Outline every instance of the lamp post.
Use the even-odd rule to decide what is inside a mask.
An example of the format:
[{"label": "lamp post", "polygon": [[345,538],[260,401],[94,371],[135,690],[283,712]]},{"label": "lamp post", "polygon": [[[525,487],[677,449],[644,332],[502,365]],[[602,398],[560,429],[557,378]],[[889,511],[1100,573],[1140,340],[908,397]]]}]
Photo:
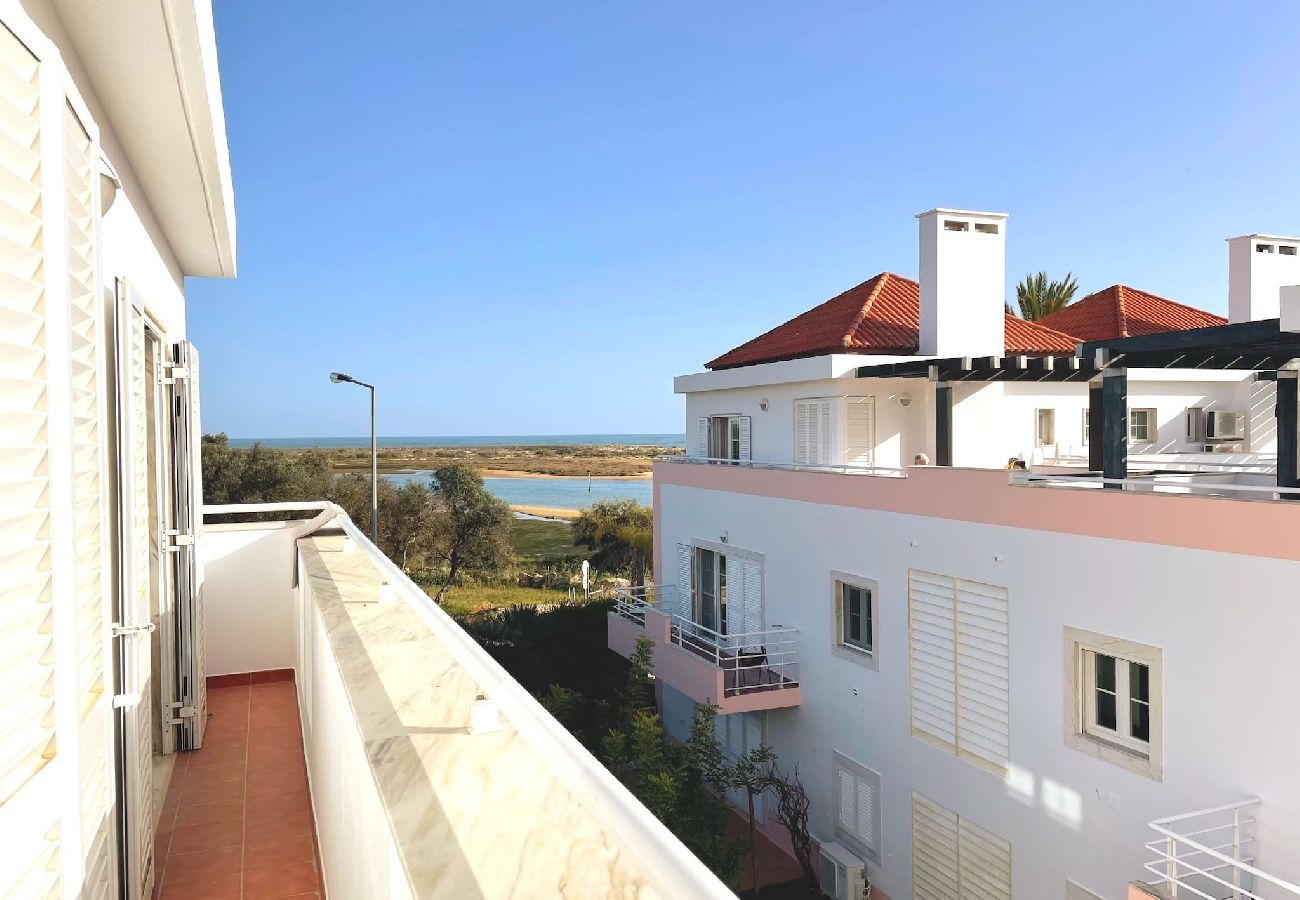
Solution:
[{"label": "lamp post", "polygon": [[351,383],[367,388],[370,392],[371,452],[371,474],[372,478],[371,505],[371,541],[378,547],[377,531],[378,511],[376,422],[375,407],[375,386],[358,380],[347,374],[332,372],[329,379],[334,383]]}]

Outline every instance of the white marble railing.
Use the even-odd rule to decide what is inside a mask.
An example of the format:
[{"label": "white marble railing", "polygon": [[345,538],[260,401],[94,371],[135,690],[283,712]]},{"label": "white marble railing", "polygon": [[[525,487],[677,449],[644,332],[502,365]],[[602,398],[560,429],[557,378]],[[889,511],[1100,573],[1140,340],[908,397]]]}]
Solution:
[{"label": "white marble railing", "polygon": [[[302,512],[316,519],[295,525],[297,563],[261,567],[264,578],[293,583],[295,646],[291,650],[298,683],[305,747],[327,889],[332,896],[401,896],[731,898],[735,896],[516,682],[339,511],[324,503],[207,507],[204,513]],[[236,599],[209,591],[208,621],[243,608]],[[285,526],[268,522],[268,532]]]}]

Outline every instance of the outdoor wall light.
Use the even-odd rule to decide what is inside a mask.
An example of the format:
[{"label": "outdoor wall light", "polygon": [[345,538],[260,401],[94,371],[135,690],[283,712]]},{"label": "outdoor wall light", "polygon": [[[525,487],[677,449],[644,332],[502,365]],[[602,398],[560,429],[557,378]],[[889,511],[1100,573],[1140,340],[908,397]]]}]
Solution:
[{"label": "outdoor wall light", "polygon": [[897,401],[901,407],[906,407],[911,406],[912,398],[909,392],[902,392],[897,397]]},{"label": "outdoor wall light", "polygon": [[766,412],[769,408],[769,402],[768,398],[762,398],[759,402],[759,406],[760,410]]},{"label": "outdoor wall light", "polygon": [[114,203],[121,186],[120,179],[111,165],[106,158],[101,157],[98,162],[98,166],[100,189],[100,212],[101,216],[107,213]]}]

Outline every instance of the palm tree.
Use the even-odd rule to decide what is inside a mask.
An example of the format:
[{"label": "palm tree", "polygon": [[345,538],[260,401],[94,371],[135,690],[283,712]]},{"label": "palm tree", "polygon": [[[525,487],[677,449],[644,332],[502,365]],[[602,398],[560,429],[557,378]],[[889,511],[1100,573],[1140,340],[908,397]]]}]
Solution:
[{"label": "palm tree", "polygon": [[1025,276],[1016,286],[1016,294],[1021,316],[1027,320],[1039,320],[1066,307],[1072,300],[1078,289],[1078,284],[1072,273],[1068,273],[1063,280],[1049,280],[1045,272],[1040,271],[1036,274]]}]

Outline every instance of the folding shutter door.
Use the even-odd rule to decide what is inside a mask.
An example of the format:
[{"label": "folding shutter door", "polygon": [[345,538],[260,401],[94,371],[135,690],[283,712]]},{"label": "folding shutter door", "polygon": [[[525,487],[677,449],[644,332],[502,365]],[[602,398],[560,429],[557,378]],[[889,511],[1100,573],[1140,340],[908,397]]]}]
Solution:
[{"label": "folding shutter door", "polygon": [[752,459],[751,446],[751,417],[747,416],[738,416],[738,428],[739,446],[737,459],[743,461],[749,461]]},{"label": "folding shutter door", "polygon": [[958,818],[956,814],[914,792],[912,796],[912,846],[913,900],[965,900],[965,895],[961,892]]},{"label": "folding shutter door", "polygon": [[85,898],[108,897],[114,889],[113,807],[114,775],[111,765],[109,699],[106,692],[106,561],[107,524],[102,475],[107,461],[102,426],[107,407],[102,384],[104,333],[97,277],[97,145],[70,104],[63,108],[65,163],[65,225],[68,250],[69,380],[72,420],[72,467],[79,640],[78,669],[82,723],[78,744],[81,758],[82,840]]},{"label": "folding shutter door", "polygon": [[796,400],[794,404],[794,464],[801,465],[809,463],[808,443],[810,408],[810,401],[804,400]]},{"label": "folding shutter door", "polygon": [[[693,596],[693,563],[694,551],[691,545],[678,543],[677,548],[677,603],[676,614],[688,622],[692,620]],[[664,610],[669,613],[673,610]]]},{"label": "folding shutter door", "polygon": [[0,677],[0,834],[5,835],[4,864],[0,866],[0,897],[43,897],[60,894],[60,800],[59,765],[67,762],[56,758],[56,677],[52,564],[48,392],[42,198],[41,189],[40,94],[37,58],[7,29],[0,24],[0,485],[0,657],[5,661]]},{"label": "folding shutter door", "polygon": [[197,381],[198,373],[198,355],[192,344],[183,342],[174,345],[175,364],[171,371],[172,455],[176,491],[169,548],[173,561],[178,684],[175,688],[179,706],[176,716],[180,725],[180,748],[189,750],[201,748],[206,718],[206,680],[203,592],[196,548],[201,519],[200,458]]},{"label": "folding shutter door", "polygon": [[956,585],[958,686],[957,695],[957,744],[960,755],[1004,773],[1008,769],[1010,757],[1009,738],[1009,620],[1008,596],[1006,588],[958,579]]},{"label": "folding shutter door", "polygon": [[740,617],[734,628],[735,632],[750,636],[742,639],[744,650],[757,651],[761,647],[762,639],[759,633],[763,631],[764,624],[761,569],[758,561],[736,556],[728,556],[728,571],[736,573],[739,577],[733,577],[732,583],[741,585],[741,601],[739,605]]},{"label": "folding shutter door", "polygon": [[153,386],[153,374],[147,365],[145,321],[141,312],[131,301],[126,283],[118,281],[116,320],[118,443],[120,579],[121,615],[118,631],[121,694],[114,703],[119,709],[122,740],[119,813],[124,823],[122,852],[125,858],[129,897],[150,897],[154,872],[152,756],[153,744],[151,665],[152,616],[151,601],[150,438],[147,395]]},{"label": "folding shutter door", "polygon": [[817,401],[817,444],[818,450],[815,461],[823,465],[828,465],[834,463],[834,447],[831,434],[832,424],[832,399],[826,398]]},{"label": "folding shutter door", "polygon": [[698,419],[697,428],[697,455],[701,458],[707,458],[711,456],[710,447],[710,419],[706,417],[702,417]]},{"label": "folding shutter door", "polygon": [[911,726],[914,735],[922,736],[955,752],[956,746],[956,703],[957,664],[955,646],[955,580],[949,577],[911,569],[909,573],[909,635]]},{"label": "folding shutter door", "polygon": [[845,415],[846,427],[846,463],[858,465],[869,466],[873,464],[874,456],[874,397],[851,397],[846,399]]}]

